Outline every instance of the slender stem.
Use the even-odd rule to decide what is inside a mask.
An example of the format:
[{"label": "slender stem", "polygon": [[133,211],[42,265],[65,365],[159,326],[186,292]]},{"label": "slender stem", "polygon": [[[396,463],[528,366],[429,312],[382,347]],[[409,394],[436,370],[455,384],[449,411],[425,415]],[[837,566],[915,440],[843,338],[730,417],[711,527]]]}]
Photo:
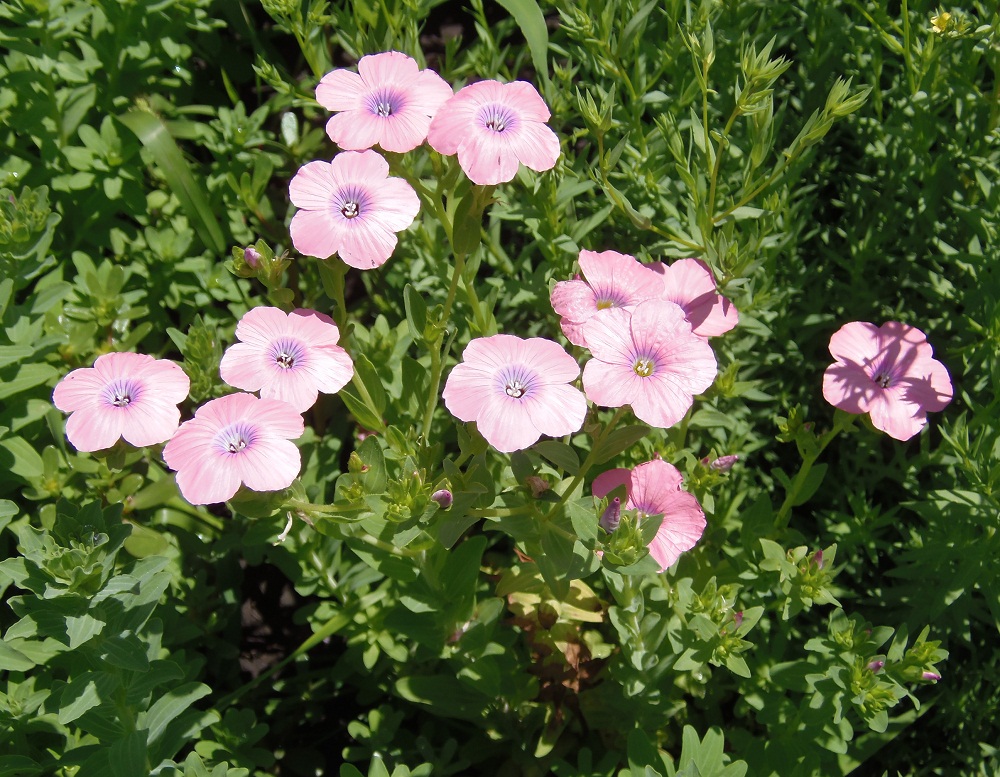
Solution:
[{"label": "slender stem", "polygon": [[466,515],[470,516],[487,518],[502,517],[510,517],[518,515],[529,514],[534,512],[534,507],[530,505],[513,508],[503,508],[471,509],[466,511]]},{"label": "slender stem", "polygon": [[736,106],[728,120],[722,133],[718,153],[716,154],[715,163],[711,174],[709,195],[708,202],[708,209],[710,214],[714,214],[717,182],[721,167],[721,161],[725,147],[728,143],[729,134],[736,119],[742,112],[738,105]]},{"label": "slender stem", "polygon": [[550,520],[553,516],[569,498],[582,481],[589,470],[595,463],[602,444],[627,411],[627,406],[623,406],[617,410],[611,420],[603,429],[595,441],[589,454],[580,468],[578,473],[564,491],[559,500],[545,516],[544,520]]},{"label": "slender stem", "polygon": [[909,90],[911,95],[916,92],[916,85],[913,67],[911,46],[910,23],[908,9],[908,0],[902,0],[901,9],[903,28],[903,52]]},{"label": "slender stem", "polygon": [[[433,415],[438,403],[438,393],[443,368],[442,351],[442,345],[445,337],[443,331],[430,349],[431,363],[431,379],[429,385],[428,398],[423,421],[423,434],[426,440],[430,435]],[[456,254],[448,294],[445,302],[441,322],[449,322],[459,281],[464,271],[466,258],[464,254]]]}]

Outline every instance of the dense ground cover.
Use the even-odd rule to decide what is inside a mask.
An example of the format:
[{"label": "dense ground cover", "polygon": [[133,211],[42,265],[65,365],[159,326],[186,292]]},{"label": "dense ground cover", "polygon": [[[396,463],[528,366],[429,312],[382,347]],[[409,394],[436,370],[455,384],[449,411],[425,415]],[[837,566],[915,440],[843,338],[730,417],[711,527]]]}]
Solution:
[{"label": "dense ground cover", "polygon": [[[820,2],[524,2],[237,3],[206,0],[18,0],[0,7],[0,719],[0,774],[753,774],[995,774],[1000,767],[998,526],[1000,341],[1000,19],[988,4]],[[383,148],[391,178],[368,195],[411,187],[421,210],[380,266],[364,270],[309,255],[290,220],[309,209],[290,184],[304,165],[336,159],[315,85],[335,68],[356,74],[362,55],[396,50],[438,73],[453,90],[480,80],[530,82],[547,105],[559,153],[546,170],[544,131],[533,136],[540,163],[477,187],[446,134],[407,152]],[[235,392],[234,351],[262,308],[317,310],[335,322],[352,377],[328,367],[317,403],[304,403],[295,483],[270,494],[203,492],[204,462],[189,465],[178,437],[90,452],[55,388],[70,373],[122,351],[179,363],[158,385],[187,382],[179,418]],[[698,256],[738,312],[739,324],[708,339],[670,323],[719,365],[711,386],[680,400],[679,419],[648,412],[635,395],[618,402],[594,380],[602,330],[581,322],[582,345],[552,291],[587,270],[587,251],[610,251],[667,264]],[[925,333],[954,393],[909,434],[880,431],[824,388],[832,336],[851,322],[901,322]],[[489,423],[479,405],[455,398],[479,341],[498,334],[551,340],[584,371],[553,415],[581,401],[587,418],[566,429],[553,422],[539,443],[506,436],[518,422]],[[684,476],[661,526],[704,513],[705,529],[675,563],[643,554],[659,518],[637,520],[626,492],[618,531],[596,477],[613,468],[652,471]],[[280,479],[287,447],[256,474]]]}]

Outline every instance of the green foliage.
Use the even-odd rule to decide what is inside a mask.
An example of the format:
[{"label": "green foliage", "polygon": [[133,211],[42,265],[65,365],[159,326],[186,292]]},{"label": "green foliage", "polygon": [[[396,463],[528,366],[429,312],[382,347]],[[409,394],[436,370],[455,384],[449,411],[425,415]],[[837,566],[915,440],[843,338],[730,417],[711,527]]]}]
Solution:
[{"label": "green foliage", "polygon": [[[946,11],[926,3],[570,2],[388,0],[384,3],[24,0],[0,6],[0,586],[0,773],[237,775],[803,775],[875,772],[981,774],[996,766],[1000,599],[998,552],[1000,288],[995,260],[1000,214],[999,16],[982,1]],[[657,431],[621,412],[593,410],[581,432],[498,457],[472,424],[454,424],[439,402],[442,382],[471,338],[501,332],[559,338],[549,299],[553,283],[571,278],[579,250],[612,248],[650,262],[698,255],[739,310],[740,327],[712,343],[720,364],[718,381],[675,428]],[[182,500],[156,448],[81,454],[68,445],[50,395],[58,378],[110,351],[139,351],[180,361],[193,384],[182,414],[225,391],[217,370],[240,315],[262,304],[330,312],[355,363],[351,385],[308,411],[300,480],[264,500],[243,491],[227,508],[194,508]],[[464,183],[457,162],[424,149],[389,161],[421,194],[422,213],[385,267],[361,274],[290,251],[288,180],[301,163],[335,154],[312,89],[331,68],[389,48],[409,53],[457,86],[479,79],[534,81],[550,106],[563,153],[555,170],[487,190]],[[956,400],[909,444],[891,442],[820,400],[829,336],[845,321],[907,321],[925,330],[956,386]],[[663,575],[646,549],[662,518],[626,511],[612,535],[597,526],[608,501],[590,497],[594,474],[647,461],[656,453],[679,466],[709,521],[701,543]],[[725,453],[742,457],[728,473],[710,465]],[[445,508],[431,497],[445,488],[454,500]]]}]

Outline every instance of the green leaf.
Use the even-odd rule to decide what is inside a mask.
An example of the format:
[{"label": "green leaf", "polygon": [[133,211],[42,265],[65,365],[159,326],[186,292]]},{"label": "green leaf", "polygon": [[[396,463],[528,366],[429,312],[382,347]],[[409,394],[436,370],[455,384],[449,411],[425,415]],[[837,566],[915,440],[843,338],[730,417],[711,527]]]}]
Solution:
[{"label": "green leaf", "polygon": [[151,112],[137,109],[116,117],[123,124],[135,134],[152,155],[157,165],[204,244],[220,257],[226,253],[228,243],[220,226],[214,215],[214,210],[192,173],[180,150],[161,119]]},{"label": "green leaf", "polygon": [[828,465],[824,463],[818,463],[810,471],[792,504],[793,507],[801,505],[808,501],[820,486],[827,471]]},{"label": "green leaf", "polygon": [[27,671],[35,666],[35,662],[30,659],[19,651],[8,645],[4,642],[0,640],[0,671]]},{"label": "green leaf", "polygon": [[427,306],[425,300],[412,284],[406,284],[404,288],[404,307],[411,336],[415,342],[419,343],[423,341],[427,318]]},{"label": "green leaf", "polygon": [[531,449],[545,458],[570,475],[576,475],[580,465],[579,458],[574,449],[567,444],[551,440],[546,440],[535,444]]},{"label": "green leaf", "polygon": [[471,720],[477,720],[482,717],[489,704],[489,700],[452,676],[446,675],[426,675],[400,678],[395,684],[396,692],[408,701],[429,707],[434,713],[443,717]]},{"label": "green leaf", "polygon": [[359,426],[367,430],[378,432],[384,432],[385,428],[384,420],[380,416],[375,414],[364,401],[348,389],[344,388],[338,394]]},{"label": "green leaf", "polygon": [[191,704],[211,693],[211,688],[201,683],[188,682],[168,692],[153,703],[146,714],[144,727],[148,732],[147,744],[153,744],[163,735],[169,723],[186,710]]},{"label": "green leaf", "polygon": [[28,777],[42,772],[42,767],[36,762],[30,758],[20,755],[5,755],[0,757],[0,777]]},{"label": "green leaf", "polygon": [[109,756],[112,774],[116,777],[131,777],[148,772],[146,741],[144,732],[132,731],[111,745]]},{"label": "green leaf", "polygon": [[353,383],[367,406],[381,419],[385,411],[386,405],[386,394],[381,380],[375,368],[369,359],[362,354],[356,354],[354,362],[354,372]]},{"label": "green leaf", "polygon": [[623,427],[612,431],[600,446],[596,455],[595,464],[605,463],[643,438],[651,429],[647,426],[639,424]]},{"label": "green leaf", "polygon": [[536,72],[541,79],[546,93],[550,91],[547,59],[548,39],[548,31],[544,16],[537,0],[498,0],[499,4],[509,12],[520,28],[528,45]]},{"label": "green leaf", "polygon": [[59,372],[53,367],[47,364],[29,363],[21,366],[13,378],[0,381],[0,399],[4,399],[42,384],[58,376]]}]

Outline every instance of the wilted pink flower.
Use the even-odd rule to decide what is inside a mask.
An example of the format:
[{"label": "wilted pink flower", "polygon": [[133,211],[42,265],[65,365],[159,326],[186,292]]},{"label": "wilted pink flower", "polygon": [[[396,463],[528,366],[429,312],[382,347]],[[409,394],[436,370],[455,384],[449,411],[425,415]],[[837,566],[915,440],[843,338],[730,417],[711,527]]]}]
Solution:
[{"label": "wilted pink flower", "polygon": [[587,403],[583,393],[568,384],[578,376],[580,369],[575,360],[557,343],[543,338],[522,339],[511,335],[500,334],[489,337],[474,339],[465,349],[462,362],[453,369],[446,382],[443,397],[448,410],[463,422],[475,421],[480,432],[493,447],[502,452],[512,452],[533,445],[541,435],[560,436],[578,431],[582,427],[587,411]]},{"label": "wilted pink flower", "polygon": [[289,314],[272,307],[257,307],[245,314],[236,327],[236,337],[242,342],[232,345],[224,354],[220,367],[222,379],[231,386],[250,391],[260,391],[260,397],[284,400],[300,413],[308,409],[317,401],[318,392],[336,393],[352,379],[354,365],[345,350],[337,345],[340,331],[329,316],[312,310],[298,309]]},{"label": "wilted pink flower", "polygon": [[530,83],[519,81],[505,84],[490,80],[471,84],[463,88],[439,109],[430,125],[427,138],[430,145],[440,153],[447,155],[457,154],[460,165],[474,183],[482,185],[499,184],[513,179],[520,163],[536,171],[550,170],[559,158],[560,146],[555,134],[545,123],[550,117],[550,111],[536,89]]},{"label": "wilted pink flower", "polygon": [[557,282],[551,294],[551,303],[555,312],[561,316],[561,327],[568,340],[575,345],[587,346],[582,332],[583,324],[603,310],[620,308],[631,311],[640,301],[661,297],[660,280],[652,270],[629,255],[610,250],[601,253],[582,249],[579,256],[579,265],[584,278]]},{"label": "wilted pink flower", "polygon": [[90,452],[112,447],[121,437],[134,446],[143,447],[160,443],[170,438],[178,426],[180,415],[177,405],[187,397],[190,386],[189,379],[180,366],[170,360],[158,360],[143,354],[121,352],[104,354],[97,358],[93,367],[73,370],[56,385],[53,394],[53,404],[62,411],[72,413],[66,423],[66,435],[78,451]]},{"label": "wilted pink flower", "polygon": [[674,466],[661,460],[651,460],[632,469],[616,469],[601,474],[593,481],[592,492],[598,499],[624,484],[628,495],[627,508],[638,511],[642,516],[664,515],[663,522],[649,546],[650,555],[659,563],[661,573],[676,562],[681,553],[694,547],[701,537],[706,526],[704,514],[696,498],[691,494],[681,489],[683,478]]},{"label": "wilted pink flower", "polygon": [[530,475],[525,478],[525,484],[532,493],[533,498],[539,498],[540,496],[551,488],[550,482],[536,475]]},{"label": "wilted pink flower", "polygon": [[587,397],[596,404],[608,407],[618,407],[628,404],[639,419],[653,425],[666,428],[679,421],[692,405],[694,396],[708,389],[716,378],[717,364],[713,351],[704,338],[694,335],[679,305],[664,301],[647,301],[636,306],[631,314],[621,309],[611,309],[585,323],[583,333],[593,357],[584,367],[583,382]]},{"label": "wilted pink flower", "polygon": [[389,166],[385,159],[374,151],[348,151],[337,155],[331,162],[313,161],[300,168],[289,184],[290,200],[300,209],[292,218],[290,232],[296,251],[325,260],[335,253],[347,264],[358,269],[370,269],[382,265],[391,255],[397,243],[396,233],[407,228],[419,213],[419,199],[410,185],[400,178],[388,177]]},{"label": "wilted pink flower", "polygon": [[951,401],[953,390],[949,375],[943,364],[932,358],[933,350],[924,333],[914,327],[895,322],[888,322],[879,327],[867,322],[850,322],[833,335],[828,348],[837,361],[824,372],[823,396],[833,405],[847,412],[857,414],[869,413],[874,426],[901,441],[908,440],[926,425],[926,411],[940,411]]},{"label": "wilted pink flower", "polygon": [[301,462],[299,450],[290,440],[301,436],[304,430],[303,417],[285,402],[273,399],[259,399],[251,394],[235,393],[207,402],[196,411],[194,418],[183,423],[164,448],[163,457],[169,467],[177,471],[177,484],[184,498],[194,505],[227,501],[235,495],[241,484],[254,491],[274,491],[288,487],[299,473]]},{"label": "wilted pink flower", "polygon": [[718,293],[712,271],[706,263],[695,258],[677,260],[669,265],[657,262],[647,266],[660,275],[662,285],[661,298],[675,303],[681,306],[696,335],[704,337],[716,336],[732,330],[738,324],[738,313],[735,307],[729,300]]},{"label": "wilted pink flower", "polygon": [[408,152],[424,142],[432,116],[453,94],[451,87],[433,70],[420,71],[415,60],[401,52],[391,51],[362,57],[358,63],[358,73],[344,69],[337,69],[325,75],[316,88],[316,97],[319,103],[329,110],[339,112],[328,120],[326,130],[329,137],[343,149],[364,150],[378,143],[386,152]]}]

